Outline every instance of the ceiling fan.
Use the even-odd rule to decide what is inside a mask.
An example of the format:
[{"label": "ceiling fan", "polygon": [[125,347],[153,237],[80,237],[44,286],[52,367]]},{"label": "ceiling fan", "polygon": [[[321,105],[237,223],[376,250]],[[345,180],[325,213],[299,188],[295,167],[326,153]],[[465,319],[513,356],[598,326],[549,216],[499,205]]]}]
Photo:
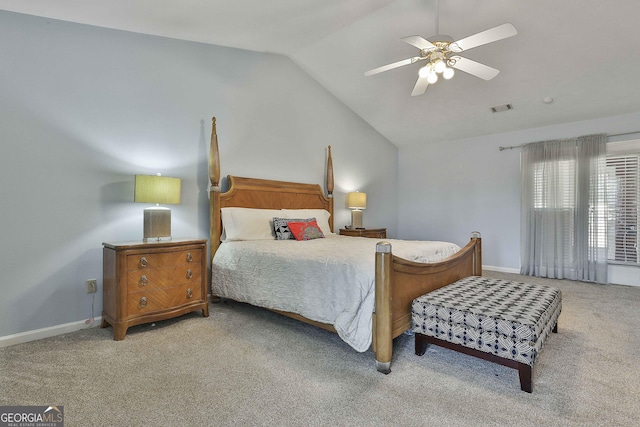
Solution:
[{"label": "ceiling fan", "polygon": [[405,36],[401,40],[419,49],[419,56],[417,56],[399,61],[370,70],[364,73],[366,77],[403,66],[421,62],[427,63],[419,69],[418,78],[411,95],[415,96],[424,94],[429,84],[437,83],[439,73],[446,79],[452,78],[456,69],[485,80],[490,80],[498,74],[499,70],[458,55],[458,53],[493,42],[516,35],[517,31],[512,24],[507,23],[455,41],[449,36],[439,35],[438,10],[438,0],[436,0],[436,35],[427,40],[420,36]]}]

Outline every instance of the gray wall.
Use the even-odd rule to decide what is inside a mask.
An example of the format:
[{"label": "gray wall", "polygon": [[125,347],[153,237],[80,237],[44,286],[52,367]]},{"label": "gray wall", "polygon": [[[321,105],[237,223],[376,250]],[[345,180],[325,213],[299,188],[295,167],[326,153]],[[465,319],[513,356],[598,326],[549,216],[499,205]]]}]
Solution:
[{"label": "gray wall", "polygon": [[[183,178],[182,204],[173,206],[173,236],[208,238],[207,158],[211,116],[217,116],[222,174],[323,183],[327,144],[332,144],[336,177],[335,226],[343,226],[351,220],[345,205],[345,192],[356,189],[370,193],[364,222],[370,226],[388,226],[390,235],[397,234],[397,149],[285,57],[97,28],[0,11],[0,147],[0,176],[2,240],[0,247],[0,337],[83,320],[91,317],[92,296],[85,293],[85,279],[96,278],[102,291],[102,241],[142,239],[142,205],[133,203],[134,174],[154,173]],[[95,297],[94,316],[101,315],[102,299],[100,291]]]},{"label": "gray wall", "polygon": [[[445,141],[432,146],[401,148],[399,156],[399,237],[435,240],[447,240],[462,244],[468,241],[470,232],[476,230],[483,234],[483,264],[494,268],[520,271],[520,149],[499,151],[499,146],[511,146],[557,138],[564,138],[597,133],[617,134],[640,131],[640,113],[583,121],[521,131],[453,141]],[[617,141],[624,138],[635,139],[637,135],[616,137]]]}]

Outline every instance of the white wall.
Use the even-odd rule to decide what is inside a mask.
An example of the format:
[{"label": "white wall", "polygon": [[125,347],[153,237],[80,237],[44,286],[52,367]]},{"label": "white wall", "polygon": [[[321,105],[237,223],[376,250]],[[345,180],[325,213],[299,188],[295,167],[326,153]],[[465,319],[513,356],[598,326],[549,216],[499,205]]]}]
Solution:
[{"label": "white wall", "polygon": [[[133,204],[134,174],[158,172],[183,179],[182,203],[173,207],[173,235],[208,238],[207,159],[211,116],[217,116],[222,174],[323,183],[327,144],[332,144],[336,177],[336,227],[348,224],[350,216],[345,206],[345,192],[356,189],[369,192],[369,206],[364,219],[369,226],[387,226],[391,235],[396,234],[397,149],[285,57],[85,26],[0,11],[0,147],[0,175],[2,242],[0,249],[0,337],[81,321],[91,316],[92,296],[85,293],[85,279],[96,278],[102,291],[102,241],[142,239],[142,205]],[[100,291],[95,298],[95,316],[101,315],[102,299]]]},{"label": "white wall", "polygon": [[[499,151],[499,146],[516,146],[525,143],[597,133],[615,134],[640,131],[640,113],[626,115],[590,120],[508,133],[451,141],[444,141],[436,145],[400,148],[399,157],[399,238],[410,238],[453,241],[459,244],[467,243],[471,231],[476,230],[482,232],[483,244],[483,265],[512,272],[520,269],[520,149]],[[615,283],[635,284],[619,271],[609,275]],[[622,136],[614,139],[633,138],[638,136]],[[635,268],[636,281],[640,274]]]}]

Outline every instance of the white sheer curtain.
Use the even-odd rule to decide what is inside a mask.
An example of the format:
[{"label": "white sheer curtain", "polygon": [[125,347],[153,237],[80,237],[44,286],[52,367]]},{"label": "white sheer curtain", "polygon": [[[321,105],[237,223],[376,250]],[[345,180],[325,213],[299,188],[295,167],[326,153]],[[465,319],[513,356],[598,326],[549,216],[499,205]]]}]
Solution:
[{"label": "white sheer curtain", "polygon": [[521,274],[552,278],[590,281],[607,283],[606,180],[606,135],[590,135],[582,137],[528,144],[522,146],[521,168]]}]

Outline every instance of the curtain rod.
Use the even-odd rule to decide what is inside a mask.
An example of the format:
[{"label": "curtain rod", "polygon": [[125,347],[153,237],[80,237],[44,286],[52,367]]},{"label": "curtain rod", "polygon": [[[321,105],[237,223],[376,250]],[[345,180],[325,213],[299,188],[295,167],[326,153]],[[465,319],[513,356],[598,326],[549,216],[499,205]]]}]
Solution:
[{"label": "curtain rod", "polygon": [[[634,134],[640,133],[640,131],[631,131],[633,132],[628,132],[615,134],[607,135],[608,138],[619,136],[629,135]],[[501,146],[499,147],[499,151],[504,151],[502,150],[510,149],[521,148],[521,147],[526,144],[522,144],[518,145],[512,146],[507,146],[505,147]]]}]

